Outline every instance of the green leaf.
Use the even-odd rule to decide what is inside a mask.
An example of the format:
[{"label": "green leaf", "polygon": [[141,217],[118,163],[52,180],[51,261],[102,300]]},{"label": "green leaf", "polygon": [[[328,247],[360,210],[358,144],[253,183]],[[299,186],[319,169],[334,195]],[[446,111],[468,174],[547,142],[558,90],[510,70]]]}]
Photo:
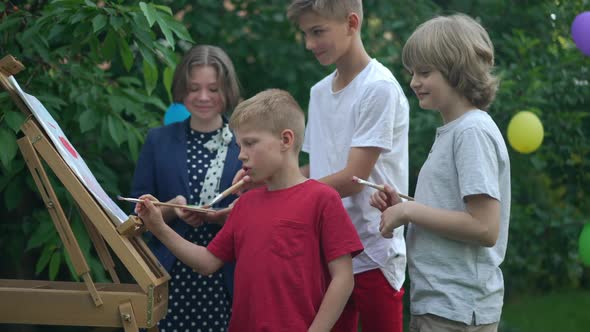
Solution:
[{"label": "green leaf", "polygon": [[173,16],[173,12],[172,11],[168,6],[160,5],[153,5],[155,8],[159,10],[167,13],[171,16]]},{"label": "green leaf", "polygon": [[105,26],[107,22],[107,17],[104,15],[100,14],[96,16],[92,19],[93,31],[95,33],[100,30]]},{"label": "green leaf", "polygon": [[4,167],[9,168],[10,164],[16,155],[17,149],[16,136],[14,132],[10,131],[5,128],[0,128],[0,146],[3,148],[0,148],[0,160],[4,166]]},{"label": "green leaf", "polygon": [[90,238],[81,218],[80,214],[76,214],[71,217],[70,223],[74,234],[77,240],[83,254],[88,253],[92,245]]},{"label": "green leaf", "polygon": [[154,96],[150,96],[144,99],[146,104],[150,104],[156,106],[156,107],[164,112],[165,112],[168,107],[168,105],[164,104],[160,98],[152,97]]},{"label": "green leaf", "polygon": [[64,25],[55,24],[55,25],[51,27],[49,34],[47,36],[48,40],[52,40],[56,38],[60,38],[60,36],[64,33],[65,27]]},{"label": "green leaf", "polygon": [[161,14],[158,13],[156,19],[160,28],[172,50],[176,49],[175,48],[175,41],[171,30],[168,22],[172,20],[174,20],[169,16],[165,16]]},{"label": "green leaf", "polygon": [[129,99],[131,98],[126,98],[122,96],[118,95],[114,95],[110,97],[108,101],[110,106],[113,111],[118,112],[122,111],[128,107],[128,106],[134,102]]},{"label": "green leaf", "polygon": [[21,177],[14,177],[8,184],[3,192],[4,196],[4,200],[5,206],[7,211],[11,211],[16,208],[21,201],[24,194],[24,188],[23,181]]},{"label": "green leaf", "polygon": [[26,117],[20,112],[14,112],[8,111],[5,115],[4,119],[9,127],[16,133],[20,131],[20,128],[26,119]]},{"label": "green leaf", "polygon": [[102,56],[107,60],[112,60],[115,54],[117,47],[117,36],[116,32],[112,29],[109,29],[105,38],[102,45]]},{"label": "green leaf", "polygon": [[116,16],[110,16],[110,25],[113,29],[117,31],[122,27],[125,22],[125,21],[122,17]]},{"label": "green leaf", "polygon": [[171,91],[172,89],[172,85],[174,73],[174,68],[170,67],[166,67],[164,70],[163,75],[163,83],[165,87],[169,101],[171,104],[173,101],[173,96]]},{"label": "green leaf", "polygon": [[170,19],[169,21],[168,19],[168,24],[171,30],[180,38],[189,42],[194,43],[194,40],[193,40],[185,26],[180,22],[174,19]]},{"label": "green leaf", "polygon": [[47,219],[43,219],[39,224],[38,228],[32,234],[27,243],[25,251],[28,251],[32,249],[37,248],[50,242],[50,239],[58,235],[55,230],[54,225],[52,221]]},{"label": "green leaf", "polygon": [[98,282],[112,282],[114,281],[109,278],[111,277],[107,278],[105,268],[100,261],[100,260],[92,256],[88,258],[88,264],[89,266],[95,281]]},{"label": "green leaf", "polygon": [[67,106],[67,103],[62,99],[57,96],[45,94],[41,94],[37,95],[37,97],[43,104],[48,110],[55,109],[55,110],[59,110],[63,107]]},{"label": "green leaf", "polygon": [[49,265],[49,276],[50,280],[55,280],[59,271],[60,265],[61,265],[62,255],[60,251],[55,251],[51,258]]},{"label": "green leaf", "polygon": [[149,27],[151,28],[155,22],[158,14],[156,10],[152,5],[153,4],[147,4],[144,2],[140,2],[139,5],[148,22]]},{"label": "green leaf", "polygon": [[41,255],[36,264],[35,270],[35,274],[38,275],[46,268],[54,251],[46,247],[41,253]]},{"label": "green leaf", "polygon": [[127,85],[139,87],[143,84],[141,82],[137,77],[127,76],[121,76],[123,77],[119,77],[117,81],[122,84]]},{"label": "green leaf", "polygon": [[124,66],[127,71],[130,71],[134,61],[133,56],[133,55],[128,44],[125,39],[120,36],[118,36],[117,41],[118,41],[120,53]]},{"label": "green leaf", "polygon": [[80,130],[83,134],[84,133],[96,127],[97,124],[100,119],[96,111],[89,109],[85,110],[87,111],[82,112],[79,118],[79,122]]},{"label": "green leaf", "polygon": [[70,255],[64,255],[64,259],[65,261],[71,276],[72,280],[78,282],[80,279],[77,274],[77,272],[74,267],[69,256]]},{"label": "green leaf", "polygon": [[124,139],[122,138],[125,136],[125,132],[124,128],[121,123],[120,120],[112,116],[109,116],[107,120],[108,129],[111,136],[114,141],[117,145],[118,146],[120,146]]},{"label": "green leaf", "polygon": [[161,43],[154,43],[154,45],[159,52],[161,52],[161,58],[167,66],[175,67],[176,65],[176,55],[171,49],[171,48],[165,46]]},{"label": "green leaf", "polygon": [[145,59],[144,58],[143,65],[143,71],[145,86],[148,95],[152,95],[151,94],[155,88],[158,80],[158,71],[157,67],[152,64],[151,64]]},{"label": "green leaf", "polygon": [[144,45],[143,43],[139,42],[138,45],[139,46],[138,48],[144,60],[149,62],[152,66],[156,66],[156,62],[154,56],[152,52],[152,50],[145,46]]},{"label": "green leaf", "polygon": [[90,14],[86,12],[80,11],[70,17],[70,23],[73,24],[80,22],[82,22],[86,20]]},{"label": "green leaf", "polygon": [[139,144],[138,140],[136,136],[136,131],[134,128],[127,131],[127,140],[129,148],[129,150],[132,160],[136,161],[138,157],[139,149]]},{"label": "green leaf", "polygon": [[131,25],[131,29],[132,33],[139,43],[143,43],[147,47],[153,43],[156,38],[155,33],[151,29],[146,27],[146,20],[141,17],[142,19],[138,19],[134,20],[135,24]]},{"label": "green leaf", "polygon": [[6,31],[13,26],[14,26],[18,25],[22,20],[22,16],[21,18],[19,15],[14,15],[14,17],[10,17],[13,15],[9,15],[11,16],[5,17],[0,22],[0,31]]}]

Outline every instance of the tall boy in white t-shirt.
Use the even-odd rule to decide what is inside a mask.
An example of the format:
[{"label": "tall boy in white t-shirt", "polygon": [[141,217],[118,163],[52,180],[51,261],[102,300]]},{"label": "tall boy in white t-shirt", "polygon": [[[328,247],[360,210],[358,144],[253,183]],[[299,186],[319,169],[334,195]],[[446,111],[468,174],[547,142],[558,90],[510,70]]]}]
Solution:
[{"label": "tall boy in white t-shirt", "polygon": [[368,205],[372,190],[350,181],[354,176],[380,183],[393,183],[398,191],[406,193],[408,188],[408,144],[409,110],[408,103],[400,86],[390,71],[368,55],[364,48],[360,35],[362,19],[362,4],[360,0],[294,0],[289,7],[287,15],[301,30],[305,36],[306,48],[312,51],[322,65],[336,65],[336,70],[311,88],[308,119],[303,148],[310,156],[310,164],[302,168],[304,175],[317,179],[330,185],[338,191],[366,250],[354,259],[355,289],[335,329],[339,331],[356,331],[359,317],[364,331],[402,331],[402,302],[406,260],[403,228],[396,229],[393,239],[386,239],[380,236],[378,228],[380,219],[380,212]]}]

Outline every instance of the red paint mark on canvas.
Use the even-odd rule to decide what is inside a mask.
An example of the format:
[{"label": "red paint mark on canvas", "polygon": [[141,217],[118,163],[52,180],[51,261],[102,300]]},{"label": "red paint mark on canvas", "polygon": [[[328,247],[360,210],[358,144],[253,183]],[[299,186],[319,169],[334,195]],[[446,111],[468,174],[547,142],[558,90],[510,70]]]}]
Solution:
[{"label": "red paint mark on canvas", "polygon": [[76,151],[70,144],[67,139],[61,136],[59,138],[62,144],[74,158],[78,159],[78,155]]}]

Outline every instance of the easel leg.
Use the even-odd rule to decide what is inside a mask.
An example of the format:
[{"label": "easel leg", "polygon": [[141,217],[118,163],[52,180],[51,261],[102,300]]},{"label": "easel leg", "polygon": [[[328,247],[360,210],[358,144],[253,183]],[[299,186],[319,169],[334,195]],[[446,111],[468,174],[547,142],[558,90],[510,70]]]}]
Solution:
[{"label": "easel leg", "polygon": [[[47,208],[51,218],[69,256],[78,276],[82,277],[96,306],[101,306],[103,302],[98,292],[90,275],[90,270],[85,258],[75,237],[67,218],[51,184],[39,157],[33,145],[38,139],[34,138],[32,143],[27,136],[16,141],[19,147]],[[23,127],[27,125],[32,120],[28,120]]]},{"label": "easel leg", "polygon": [[109,274],[113,282],[118,284],[120,281],[117,274],[116,274],[114,262],[109,252],[105,242],[96,228],[89,219],[87,215],[80,209],[78,209],[90,238],[93,244],[101,262],[104,268]]}]

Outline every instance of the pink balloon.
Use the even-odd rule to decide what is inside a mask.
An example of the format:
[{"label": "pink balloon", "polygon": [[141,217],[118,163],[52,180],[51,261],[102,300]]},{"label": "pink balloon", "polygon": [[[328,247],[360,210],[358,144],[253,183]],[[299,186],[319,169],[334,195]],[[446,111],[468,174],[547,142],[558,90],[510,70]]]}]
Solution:
[{"label": "pink balloon", "polygon": [[586,11],[576,16],[572,24],[571,29],[572,38],[574,41],[578,49],[585,55],[590,56],[590,11]]}]

